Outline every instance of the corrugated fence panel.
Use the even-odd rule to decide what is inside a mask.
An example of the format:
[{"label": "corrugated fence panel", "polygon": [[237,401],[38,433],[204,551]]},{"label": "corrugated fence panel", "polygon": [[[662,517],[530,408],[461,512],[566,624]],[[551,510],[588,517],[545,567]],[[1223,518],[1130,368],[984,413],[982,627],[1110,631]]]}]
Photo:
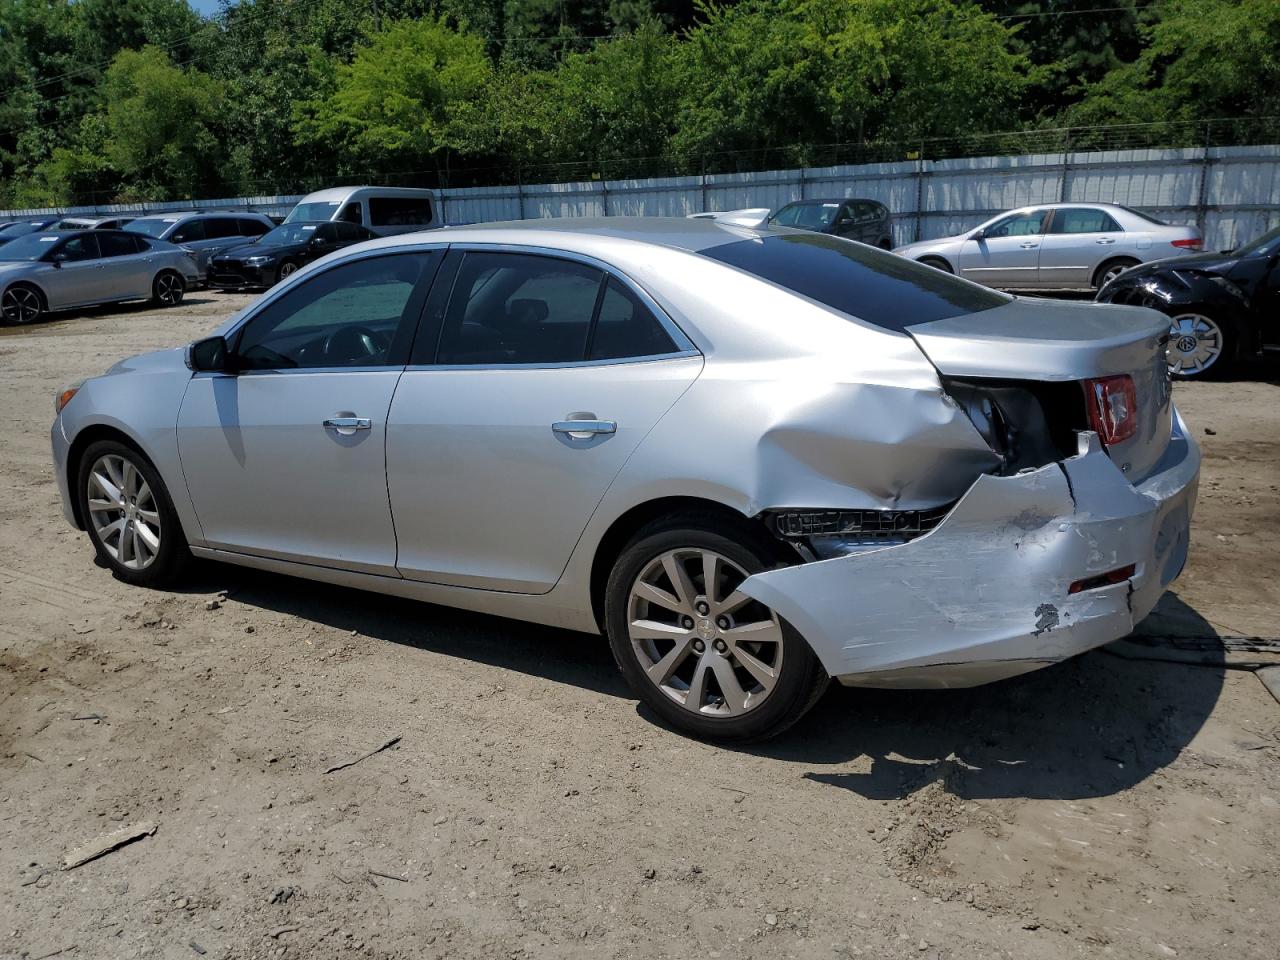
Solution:
[{"label": "corrugated fence panel", "polygon": [[[1172,223],[1203,223],[1207,249],[1235,247],[1280,222],[1280,145],[1210,148],[1151,149],[929,160],[696,176],[439,190],[442,222],[456,224],[527,218],[625,215],[670,216],[753,207],[778,208],[796,199],[859,196],[884,202],[893,213],[896,244],[954,234],[975,226],[998,212],[1033,204],[1064,201],[1121,203]],[[298,195],[235,198],[0,212],[0,219],[64,213],[81,215],[188,210],[247,209],[283,216],[300,199]]]}]

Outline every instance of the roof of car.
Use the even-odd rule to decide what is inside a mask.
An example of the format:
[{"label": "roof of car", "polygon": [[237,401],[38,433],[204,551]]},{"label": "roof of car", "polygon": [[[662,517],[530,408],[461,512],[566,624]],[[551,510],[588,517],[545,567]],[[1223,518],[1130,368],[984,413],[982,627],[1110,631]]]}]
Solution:
[{"label": "roof of car", "polygon": [[[484,223],[445,228],[439,231],[443,240],[464,240],[466,234],[477,234],[477,240],[490,240],[485,234],[510,232],[520,235],[520,239],[541,234],[618,239],[678,248],[696,252],[724,244],[764,236],[767,232],[714,220],[677,217],[612,216],[589,218],[550,218]],[[422,233],[400,235],[407,242],[422,241]],[[503,242],[495,237],[492,242]]]},{"label": "roof of car", "polygon": [[801,200],[791,201],[783,206],[802,205],[813,205],[836,204],[850,201],[874,203],[878,204],[881,202],[871,198],[859,197],[832,197],[828,198],[806,198]]},{"label": "roof of car", "polygon": [[266,215],[255,211],[209,210],[207,211],[173,211],[145,214],[134,217],[134,221],[143,220],[149,220],[176,221],[184,219],[218,217],[252,217],[266,220],[270,220]]}]

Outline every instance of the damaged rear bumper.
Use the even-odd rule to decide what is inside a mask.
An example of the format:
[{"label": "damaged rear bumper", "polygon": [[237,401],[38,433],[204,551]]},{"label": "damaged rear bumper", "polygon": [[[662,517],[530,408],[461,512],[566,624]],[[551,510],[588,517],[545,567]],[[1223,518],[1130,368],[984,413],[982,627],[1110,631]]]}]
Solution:
[{"label": "damaged rear bumper", "polygon": [[[1199,475],[1200,451],[1175,413],[1173,436],[1164,455],[1145,481],[1132,485],[1104,452],[1094,433],[1081,433],[1078,456],[1012,477],[980,476],[944,521],[928,534],[905,544],[755,574],[740,589],[773,608],[805,637],[829,673],[847,685],[916,688],[973,686],[1047,666],[1124,636],[1147,614],[1184,566]],[[1127,581],[1071,594],[1071,584],[1133,564],[1135,572]]]}]

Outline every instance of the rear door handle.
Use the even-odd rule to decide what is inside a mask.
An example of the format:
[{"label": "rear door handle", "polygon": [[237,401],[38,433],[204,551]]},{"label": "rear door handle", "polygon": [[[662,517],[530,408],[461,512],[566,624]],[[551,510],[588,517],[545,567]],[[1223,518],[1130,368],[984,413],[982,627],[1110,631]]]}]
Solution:
[{"label": "rear door handle", "polygon": [[1112,244],[1116,242],[1113,238],[1102,238],[1095,241],[1095,243],[1100,244]]},{"label": "rear door handle", "polygon": [[1023,249],[1032,249],[1038,247],[1038,242],[1027,242],[1019,245]]},{"label": "rear door handle", "polygon": [[566,435],[573,439],[588,439],[595,435],[616,433],[617,425],[614,421],[594,419],[576,419],[556,422],[551,426],[554,432]]},{"label": "rear door handle", "polygon": [[324,427],[335,430],[339,435],[349,436],[360,430],[371,430],[371,422],[370,418],[350,417],[333,417],[323,421]]}]

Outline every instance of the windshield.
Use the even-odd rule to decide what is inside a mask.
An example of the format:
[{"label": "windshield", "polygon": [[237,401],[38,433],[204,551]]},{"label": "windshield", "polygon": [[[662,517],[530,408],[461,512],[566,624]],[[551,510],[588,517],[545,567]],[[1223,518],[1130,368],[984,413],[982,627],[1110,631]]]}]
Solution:
[{"label": "windshield", "polygon": [[1250,242],[1243,245],[1233,252],[1240,256],[1263,255],[1280,249],[1280,225]]},{"label": "windshield", "polygon": [[798,203],[785,206],[770,220],[770,224],[808,229],[818,229],[831,224],[839,207],[838,203],[813,204],[809,203]]},{"label": "windshield", "polygon": [[889,330],[902,332],[906,327],[998,307],[1011,302],[1012,298],[886,251],[822,234],[790,234],[733,242],[701,250],[702,255],[737,268],[865,322]]},{"label": "windshield", "polygon": [[12,239],[0,246],[0,261],[35,261],[48,252],[57,241],[62,238],[56,235],[32,233]]},{"label": "windshield", "polygon": [[7,236],[14,237],[37,232],[41,227],[40,223],[24,222],[18,222],[9,225],[0,230],[0,236]]},{"label": "windshield", "polygon": [[140,233],[153,238],[162,238],[162,235],[178,222],[177,218],[171,219],[136,219],[122,228],[131,232]]},{"label": "windshield", "polygon": [[277,245],[303,243],[311,239],[317,229],[317,225],[313,223],[291,223],[287,222],[273,229],[260,238],[257,243],[267,245]]},{"label": "windshield", "polygon": [[296,205],[286,218],[284,223],[292,223],[302,221],[327,221],[332,219],[342,201],[331,201],[300,203]]}]

